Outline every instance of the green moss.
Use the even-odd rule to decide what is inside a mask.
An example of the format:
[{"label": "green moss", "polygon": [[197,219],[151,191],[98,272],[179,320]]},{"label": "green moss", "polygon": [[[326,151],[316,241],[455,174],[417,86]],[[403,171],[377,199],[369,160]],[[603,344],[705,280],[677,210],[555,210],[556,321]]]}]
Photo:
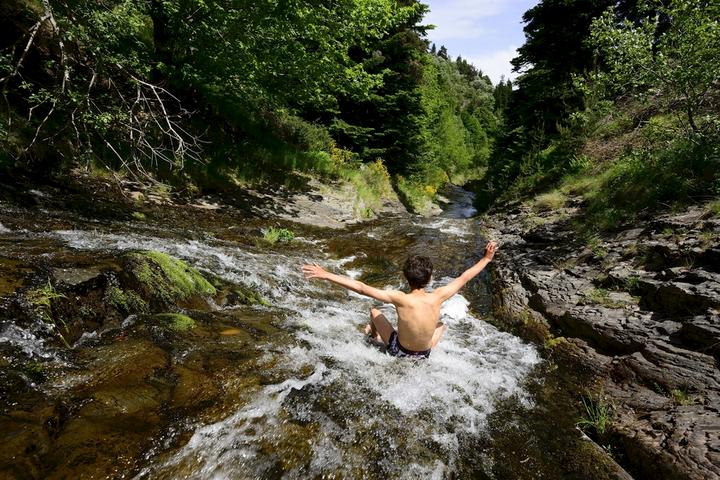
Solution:
[{"label": "green moss", "polygon": [[[71,347],[61,332],[59,327],[56,322],[52,312],[52,303],[57,299],[66,297],[57,292],[49,280],[48,283],[42,288],[30,290],[26,294],[26,298],[33,307],[35,313],[45,321],[53,324],[58,335],[67,348]],[[67,330],[67,327],[61,319],[61,321]]]},{"label": "green moss", "polygon": [[138,211],[134,211],[131,216],[136,220],[140,220],[141,221],[146,219],[146,217],[144,213]]},{"label": "green moss", "polygon": [[265,306],[270,306],[269,302],[265,299],[256,291],[248,287],[241,286],[233,290],[233,293],[238,296],[238,301],[243,304],[250,305],[255,305],[257,304]]},{"label": "green moss", "polygon": [[182,261],[163,253],[154,251],[127,254],[126,258],[130,272],[139,283],[138,287],[148,295],[169,303],[194,296],[211,296],[216,294],[216,289],[199,272]]},{"label": "green moss", "polygon": [[35,307],[36,312],[45,318],[51,317],[51,312],[52,302],[56,299],[61,298],[65,298],[65,296],[57,292],[49,280],[48,283],[43,287],[38,289],[34,289],[27,292],[26,297],[31,304]]},{"label": "green moss", "polygon": [[161,323],[164,327],[177,332],[187,331],[193,329],[197,326],[195,321],[190,317],[182,314],[172,313],[155,314],[152,318],[159,323]]},{"label": "green moss", "polygon": [[44,363],[39,362],[30,362],[24,366],[23,370],[26,375],[35,382],[42,382],[46,380],[47,376],[46,368]]},{"label": "green moss", "polygon": [[561,345],[567,342],[566,338],[561,336],[562,337],[551,337],[546,339],[543,346],[544,346],[545,350],[552,350]]},{"label": "green moss", "polygon": [[125,314],[140,313],[146,313],[150,310],[148,304],[136,293],[132,291],[125,291],[115,286],[111,286],[106,292],[105,297],[105,301],[117,310]]}]

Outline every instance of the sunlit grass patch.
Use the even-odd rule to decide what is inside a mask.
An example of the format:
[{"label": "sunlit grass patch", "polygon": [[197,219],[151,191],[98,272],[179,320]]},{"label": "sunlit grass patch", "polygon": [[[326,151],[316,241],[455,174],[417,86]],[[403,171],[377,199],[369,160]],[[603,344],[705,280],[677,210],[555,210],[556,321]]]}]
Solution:
[{"label": "sunlit grass patch", "polygon": [[611,293],[609,290],[601,288],[593,288],[582,293],[584,297],[594,304],[605,306],[609,308],[622,308],[628,305],[628,303],[623,301],[612,298]]},{"label": "sunlit grass patch", "polygon": [[551,211],[560,209],[566,204],[567,198],[560,190],[554,190],[553,191],[539,195],[533,200],[533,209],[537,211]]},{"label": "sunlit grass patch", "polygon": [[274,245],[279,242],[291,242],[295,237],[295,233],[291,230],[284,228],[269,227],[263,231],[263,240],[270,244]]},{"label": "sunlit grass patch", "polygon": [[710,215],[716,217],[720,217],[720,200],[716,200],[707,204],[706,208],[706,212]]}]

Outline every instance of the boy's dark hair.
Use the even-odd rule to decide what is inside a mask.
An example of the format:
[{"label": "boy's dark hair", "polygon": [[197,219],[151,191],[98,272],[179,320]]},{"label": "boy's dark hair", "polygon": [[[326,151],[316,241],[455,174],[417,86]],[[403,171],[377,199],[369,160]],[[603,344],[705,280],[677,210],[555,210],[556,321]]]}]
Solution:
[{"label": "boy's dark hair", "polygon": [[411,289],[417,289],[425,287],[430,280],[432,274],[433,268],[431,260],[425,256],[413,255],[407,259],[403,268],[403,273],[409,284]]}]

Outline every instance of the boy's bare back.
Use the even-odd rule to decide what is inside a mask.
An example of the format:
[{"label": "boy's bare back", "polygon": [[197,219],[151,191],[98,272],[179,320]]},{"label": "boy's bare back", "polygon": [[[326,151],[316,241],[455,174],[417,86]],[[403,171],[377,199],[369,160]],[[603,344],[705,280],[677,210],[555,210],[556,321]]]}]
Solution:
[{"label": "boy's bare back", "polygon": [[[439,322],[441,305],[455,294],[470,280],[482,271],[492,259],[497,248],[496,242],[489,242],[485,250],[485,256],[472,267],[446,285],[438,288],[431,292],[425,292],[424,287],[429,282],[433,265],[424,257],[414,257],[420,259],[418,267],[408,269],[408,263],[403,271],[411,287],[410,293],[393,290],[381,290],[353,279],[328,272],[318,265],[303,265],[303,271],[306,277],[327,280],[360,294],[365,295],[385,303],[392,303],[396,308],[398,315],[397,339],[400,349],[418,353],[429,354],[429,350],[435,346],[444,332],[444,326]],[[373,336],[377,335],[387,344],[391,344],[395,330],[385,317],[376,309],[372,309],[370,322],[367,332]],[[423,271],[423,260],[428,263],[430,273]]]}]

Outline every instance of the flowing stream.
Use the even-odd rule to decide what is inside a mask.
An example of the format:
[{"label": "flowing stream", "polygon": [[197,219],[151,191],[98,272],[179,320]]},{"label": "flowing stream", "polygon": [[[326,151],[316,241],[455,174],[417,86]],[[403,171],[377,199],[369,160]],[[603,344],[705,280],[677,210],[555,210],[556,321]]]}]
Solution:
[{"label": "flowing stream", "polygon": [[[487,434],[488,417],[507,401],[530,408],[534,401],[526,389],[527,377],[541,361],[535,348],[487,323],[489,292],[484,274],[444,305],[441,318],[449,327],[445,337],[427,362],[397,360],[361,334],[374,301],[327,284],[303,279],[300,268],[304,262],[317,262],[334,271],[386,288],[403,288],[399,267],[409,253],[427,253],[437,265],[432,286],[442,285],[480,258],[485,242],[468,193],[458,189],[451,192],[452,201],[441,216],[429,219],[408,216],[380,219],[336,233],[305,228],[291,244],[273,248],[250,244],[228,235],[203,235],[200,227],[170,229],[162,225],[76,222],[51,230],[22,232],[0,225],[0,236],[13,237],[13,248],[59,249],[66,255],[85,255],[110,258],[127,250],[160,250],[186,261],[200,270],[231,282],[253,287],[268,299],[270,306],[244,307],[246,316],[255,317],[257,331],[272,325],[279,334],[257,334],[242,347],[253,352],[253,361],[234,371],[232,361],[239,352],[217,346],[232,341],[235,330],[219,326],[218,322],[234,312],[218,307],[199,330],[171,352],[171,363],[186,365],[197,355],[222,364],[223,381],[234,382],[237,388],[220,391],[205,404],[222,403],[223,407],[162,424],[151,436],[151,444],[123,475],[140,479],[369,478],[446,478],[458,473],[459,465],[480,454],[468,446]],[[39,341],[37,329],[5,323],[0,334],[0,345],[15,348],[16,355],[68,364],[89,365],[80,352],[107,345],[107,332],[89,332],[74,345],[75,355],[65,355]],[[82,372],[56,376],[40,388],[55,394],[85,381]],[[133,329],[134,318],[129,318],[118,329]],[[382,306],[387,316],[394,322],[394,308]],[[210,344],[219,353],[207,353]],[[252,375],[262,379],[243,382]]]}]

